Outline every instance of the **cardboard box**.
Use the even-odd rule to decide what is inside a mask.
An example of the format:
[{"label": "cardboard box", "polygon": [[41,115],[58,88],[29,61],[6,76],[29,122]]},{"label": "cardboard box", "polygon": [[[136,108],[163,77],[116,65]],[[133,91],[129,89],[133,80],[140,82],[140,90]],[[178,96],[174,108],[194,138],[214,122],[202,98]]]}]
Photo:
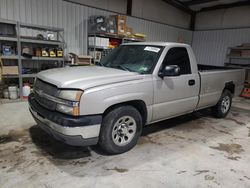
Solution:
[{"label": "cardboard box", "polygon": [[96,24],[100,24],[105,23],[105,17],[100,15],[92,15],[94,16],[90,16],[89,19],[89,24],[93,25]]},{"label": "cardboard box", "polygon": [[96,37],[96,42],[95,40],[96,44],[94,45],[98,46],[101,46],[102,44],[102,38],[100,37]]},{"label": "cardboard box", "polygon": [[241,52],[241,56],[244,57],[250,57],[250,50],[242,50]]},{"label": "cardboard box", "polygon": [[126,27],[126,36],[131,37],[133,34],[133,29],[130,27]]},{"label": "cardboard box", "polygon": [[229,56],[240,57],[241,55],[241,51],[239,50],[231,50]]},{"label": "cardboard box", "polygon": [[19,74],[18,67],[19,66],[3,66],[2,69],[2,75],[18,75]]},{"label": "cardboard box", "polygon": [[96,62],[100,62],[102,54],[102,52],[98,51],[89,51],[90,56],[92,56]]},{"label": "cardboard box", "polygon": [[118,25],[117,29],[117,33],[118,35],[122,35],[122,36],[126,35],[126,27],[122,25]]},{"label": "cardboard box", "polygon": [[107,30],[107,33],[112,34],[116,34],[117,32],[117,26],[109,26]]},{"label": "cardboard box", "polygon": [[89,25],[88,28],[88,32],[91,33],[106,33],[107,31],[107,27],[105,23],[103,23],[101,24]]},{"label": "cardboard box", "polygon": [[113,16],[114,19],[112,20],[116,20],[116,24],[119,25],[127,26],[126,25],[126,16],[124,15],[114,15],[109,17],[111,17],[110,20]]},{"label": "cardboard box", "polygon": [[108,27],[113,26],[113,27],[117,25],[117,17],[115,16],[109,16],[106,18],[106,22]]},{"label": "cardboard box", "polygon": [[101,45],[99,46],[106,48],[108,48],[109,44],[109,38],[101,38]]},{"label": "cardboard box", "polygon": [[90,56],[82,55],[78,55],[77,58],[76,63],[80,65],[91,65],[91,63],[92,57]]},{"label": "cardboard box", "polygon": [[245,47],[250,47],[250,43],[244,43],[240,46]]},{"label": "cardboard box", "polygon": [[88,41],[90,46],[94,46],[95,45],[94,38],[95,37],[88,37]]}]

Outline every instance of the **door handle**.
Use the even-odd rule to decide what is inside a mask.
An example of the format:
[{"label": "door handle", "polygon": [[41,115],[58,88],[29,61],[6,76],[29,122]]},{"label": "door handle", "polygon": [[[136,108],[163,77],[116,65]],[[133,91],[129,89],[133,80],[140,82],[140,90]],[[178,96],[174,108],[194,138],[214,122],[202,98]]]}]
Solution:
[{"label": "door handle", "polygon": [[189,86],[195,85],[195,80],[191,79],[193,80],[189,80],[188,82]]}]

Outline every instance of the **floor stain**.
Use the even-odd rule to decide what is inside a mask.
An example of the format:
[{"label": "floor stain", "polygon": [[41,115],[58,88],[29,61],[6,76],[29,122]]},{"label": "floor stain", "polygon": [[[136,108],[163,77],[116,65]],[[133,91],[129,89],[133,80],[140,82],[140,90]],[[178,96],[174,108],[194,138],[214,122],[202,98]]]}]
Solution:
[{"label": "floor stain", "polygon": [[220,185],[220,183],[216,181],[213,181],[215,184]]},{"label": "floor stain", "polygon": [[185,124],[185,125],[174,128],[177,130],[180,130],[190,132],[194,130],[200,129],[204,129],[203,128],[201,125],[201,124],[205,124],[206,122],[206,121],[199,119],[200,120],[192,121],[190,122]]},{"label": "floor stain", "polygon": [[250,177],[244,176],[244,178],[248,179],[249,181],[250,179]]},{"label": "floor stain", "polygon": [[57,166],[68,166],[66,165],[73,166],[71,165],[76,166],[83,166],[90,162],[90,159],[89,161],[85,159],[77,159],[73,160],[61,159],[57,159],[51,158],[50,160]]},{"label": "floor stain", "polygon": [[250,137],[250,127],[248,127],[248,131],[249,129],[248,133],[248,137]]},{"label": "floor stain", "polygon": [[236,117],[239,117],[240,114],[237,112],[231,112],[232,115]]},{"label": "floor stain", "polygon": [[177,135],[169,135],[172,137],[178,139],[184,139],[182,140],[187,139],[185,137]]},{"label": "floor stain", "polygon": [[211,128],[221,133],[227,134],[233,136],[232,134],[226,131],[222,130],[220,130],[212,126],[210,126]]},{"label": "floor stain", "polygon": [[232,134],[226,131],[221,130],[217,130],[221,133],[227,134],[233,136]]},{"label": "floor stain", "polygon": [[214,176],[206,175],[204,177],[205,180],[214,180]]},{"label": "floor stain", "polygon": [[232,169],[230,169],[230,171],[236,173],[236,170]]},{"label": "floor stain", "polygon": [[140,145],[146,144],[150,144],[163,145],[162,143],[157,141],[155,137],[154,139],[148,136],[144,136],[140,137],[140,138],[137,144]]},{"label": "floor stain", "polygon": [[0,144],[4,144],[10,142],[20,142],[22,138],[26,135],[27,135],[28,130],[24,130],[18,131],[11,130],[8,134],[0,135]]},{"label": "floor stain", "polygon": [[25,151],[27,148],[23,146],[21,147],[16,147],[19,149],[12,151],[15,153],[19,153]]},{"label": "floor stain", "polygon": [[226,152],[231,155],[236,154],[238,154],[244,151],[242,148],[242,146],[238,144],[227,144],[219,143],[219,146],[215,147],[216,146],[209,146],[210,148]]},{"label": "floor stain", "polygon": [[85,165],[90,162],[94,161],[90,156],[90,151],[85,147],[77,147],[69,146],[50,137],[46,133],[36,126],[34,126],[29,129],[25,129],[20,131],[11,131],[7,134],[0,136],[0,146],[4,149],[1,149],[0,156],[1,161],[0,164],[0,169],[4,169],[7,173],[12,171],[18,170],[23,173],[30,168],[34,168],[34,166],[39,166],[41,167],[46,165],[48,160],[57,166],[72,166],[73,169],[75,165],[76,166],[81,167]]},{"label": "floor stain", "polygon": [[195,172],[197,173],[192,176],[196,176],[201,174],[204,173],[208,173],[210,171],[208,170],[196,170]]},{"label": "floor stain", "polygon": [[178,174],[182,174],[188,171],[180,171],[176,173]]},{"label": "floor stain", "polygon": [[226,158],[228,159],[237,161],[239,161],[237,160],[242,158],[239,156],[234,156],[236,157],[230,156]]},{"label": "floor stain", "polygon": [[[90,156],[90,152],[88,148],[86,147],[82,147],[72,146],[68,145],[56,140],[50,136],[38,127],[34,126],[29,129],[30,135],[32,142],[33,143],[37,146],[38,150],[32,152],[38,156],[44,156],[48,158],[54,162],[58,162],[58,165],[62,164],[63,165],[68,162],[74,159],[78,159],[87,158]],[[61,159],[63,160],[58,160]]]},{"label": "floor stain", "polygon": [[111,171],[115,171],[120,173],[124,173],[130,171],[128,169],[115,167],[113,168],[107,169],[105,170]]},{"label": "floor stain", "polygon": [[239,125],[247,125],[245,123],[240,121],[236,119],[227,117],[227,118],[224,119],[232,121]]}]

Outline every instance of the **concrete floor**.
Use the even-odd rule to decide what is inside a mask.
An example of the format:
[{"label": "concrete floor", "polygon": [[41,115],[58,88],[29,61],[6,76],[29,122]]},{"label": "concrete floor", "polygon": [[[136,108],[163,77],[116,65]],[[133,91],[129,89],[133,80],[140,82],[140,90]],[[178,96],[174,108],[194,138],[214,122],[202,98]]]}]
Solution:
[{"label": "concrete floor", "polygon": [[113,156],[105,156],[100,154],[98,148],[94,147],[88,148],[70,147],[52,139],[36,126],[28,111],[28,106],[26,102],[22,102],[10,104],[0,104],[0,188],[18,187],[20,188],[37,187],[43,187],[47,188],[64,187],[132,187],[166,187],[170,188],[175,187],[190,187],[194,188],[207,187],[225,187],[229,188],[240,187],[250,188],[250,100],[239,98],[234,99],[234,105],[228,117],[224,119],[215,119],[206,111],[169,120],[145,127],[143,131],[143,135],[138,144],[134,149],[124,154]]}]

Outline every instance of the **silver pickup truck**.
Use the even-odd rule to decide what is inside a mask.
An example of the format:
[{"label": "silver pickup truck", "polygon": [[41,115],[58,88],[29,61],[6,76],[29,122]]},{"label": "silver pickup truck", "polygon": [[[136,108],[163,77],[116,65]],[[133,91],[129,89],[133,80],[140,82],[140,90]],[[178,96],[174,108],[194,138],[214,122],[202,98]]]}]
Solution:
[{"label": "silver pickup truck", "polygon": [[234,69],[203,65],[197,65],[194,54],[190,46],[185,44],[158,42],[147,42],[143,43],[131,43],[122,45],[115,49],[95,66],[79,67],[69,67],[49,70],[39,73],[34,86],[34,91],[29,97],[29,104],[31,113],[39,126],[53,137],[70,145],[82,146],[98,144],[107,152],[111,154],[118,154],[128,151],[136,145],[144,125],[149,124],[196,111],[205,108],[212,107],[212,111],[217,117],[222,118],[226,116],[230,109],[232,101],[232,97],[239,94],[243,87],[243,82],[245,73],[243,69]]}]

